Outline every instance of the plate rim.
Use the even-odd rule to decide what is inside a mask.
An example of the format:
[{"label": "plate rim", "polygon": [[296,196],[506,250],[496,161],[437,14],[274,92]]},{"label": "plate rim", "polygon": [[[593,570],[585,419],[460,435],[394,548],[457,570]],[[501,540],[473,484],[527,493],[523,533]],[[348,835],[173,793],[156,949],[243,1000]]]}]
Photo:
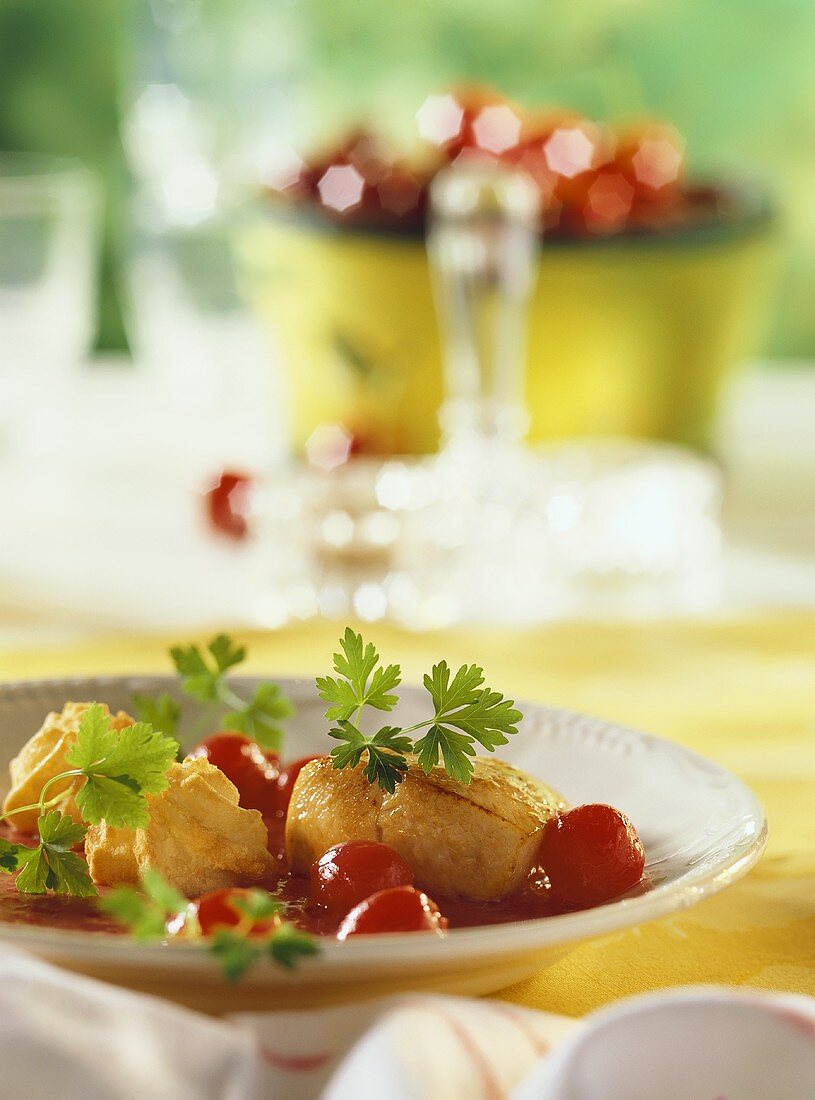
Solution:
[{"label": "plate rim", "polygon": [[[578,943],[679,912],[716,893],[745,875],[759,861],[768,840],[768,824],[765,810],[754,792],[744,781],[722,765],[674,741],[603,718],[544,703],[519,701],[521,709],[534,711],[572,723],[587,721],[662,750],[666,748],[725,780],[741,795],[755,830],[714,863],[685,872],[680,879],[585,910],[518,921],[449,930],[443,937],[418,937],[410,933],[389,933],[356,937],[340,943],[327,937],[319,956],[307,965],[315,974],[359,965],[384,963],[404,965],[454,963],[488,954],[506,956]],[[221,974],[220,967],[202,944],[160,942],[139,943],[118,933],[86,932],[0,921],[0,943],[16,944],[48,955],[81,955],[101,964],[109,960],[127,969],[143,966],[166,966],[168,959],[185,972]],[[161,672],[109,675],[85,675],[0,682],[0,708],[20,694],[93,684],[100,689],[141,690],[148,681],[165,688],[177,685],[177,678]],[[291,974],[266,962],[242,979],[244,984],[266,984],[272,974],[277,985],[302,979],[304,967]],[[279,684],[313,684],[309,676],[276,676]],[[265,678],[255,676],[235,676],[235,682],[253,686]],[[420,690],[418,685],[406,684],[402,688]]]}]

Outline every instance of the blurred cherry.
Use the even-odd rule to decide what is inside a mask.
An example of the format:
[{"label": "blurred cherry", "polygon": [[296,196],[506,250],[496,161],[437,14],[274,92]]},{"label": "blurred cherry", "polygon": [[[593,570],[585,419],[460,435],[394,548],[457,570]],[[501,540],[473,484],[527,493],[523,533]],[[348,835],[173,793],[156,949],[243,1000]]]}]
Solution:
[{"label": "blurred cherry", "polygon": [[684,142],[676,129],[670,125],[652,123],[621,136],[615,158],[615,164],[634,188],[636,197],[647,200],[661,197],[677,188],[682,178],[684,167]]},{"label": "blurred cherry", "polygon": [[471,85],[446,94],[428,96],[416,114],[419,133],[426,141],[442,150],[451,161],[465,151],[479,151],[488,155],[501,156],[519,144],[524,119],[521,110],[492,89]]},{"label": "blurred cherry", "polygon": [[384,179],[392,167],[394,159],[390,151],[380,136],[363,129],[359,129],[351,134],[344,143],[342,152],[347,161],[357,169],[368,183],[375,186]]},{"label": "blurred cherry", "polygon": [[395,215],[400,218],[421,212],[424,208],[425,188],[416,176],[404,165],[394,164],[376,185],[376,193],[379,207],[386,214]]},{"label": "blurred cherry", "polygon": [[578,213],[587,232],[601,236],[611,235],[624,229],[631,213],[634,195],[634,188],[623,175],[612,166],[607,165],[594,172],[586,190],[585,199]]},{"label": "blurred cherry", "polygon": [[245,539],[249,532],[248,518],[250,513],[250,502],[253,480],[249,475],[231,470],[223,470],[213,481],[204,494],[204,499],[208,520],[211,528],[219,534],[237,541]]},{"label": "blurred cherry", "polygon": [[317,182],[317,189],[319,200],[329,213],[343,215],[354,210],[362,205],[366,191],[370,186],[359,168],[349,161],[340,160],[329,165],[322,174]]}]

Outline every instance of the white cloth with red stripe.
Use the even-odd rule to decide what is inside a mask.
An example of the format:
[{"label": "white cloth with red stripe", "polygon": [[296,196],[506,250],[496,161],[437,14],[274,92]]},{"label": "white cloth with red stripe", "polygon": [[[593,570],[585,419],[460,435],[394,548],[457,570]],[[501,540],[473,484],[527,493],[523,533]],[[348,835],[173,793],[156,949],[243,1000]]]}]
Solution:
[{"label": "white cloth with red stripe", "polygon": [[716,989],[678,990],[624,1002],[588,1017],[583,1023],[502,1003],[422,994],[321,1010],[245,1015],[217,1021],[170,1004],[62,971],[19,952],[0,950],[0,1098],[12,1100],[57,1096],[66,1100],[266,1100],[459,1100],[654,1100],[685,1100],[692,1095],[731,1100],[798,1100],[815,1094],[815,999],[739,993]]}]

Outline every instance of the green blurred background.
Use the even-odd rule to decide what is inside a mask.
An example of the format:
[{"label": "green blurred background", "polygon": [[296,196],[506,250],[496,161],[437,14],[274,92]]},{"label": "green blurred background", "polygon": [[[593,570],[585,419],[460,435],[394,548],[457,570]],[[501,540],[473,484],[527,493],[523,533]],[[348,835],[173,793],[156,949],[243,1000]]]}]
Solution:
[{"label": "green blurred background", "polygon": [[[0,148],[75,154],[91,164],[103,178],[108,194],[106,243],[101,261],[100,347],[123,347],[118,295],[127,174],[119,133],[119,108],[140,71],[154,23],[176,29],[166,78],[182,79],[218,104],[223,116],[262,108],[306,119],[315,134],[359,114],[373,114],[398,129],[406,127],[424,94],[464,78],[490,81],[526,103],[560,103],[612,121],[649,114],[673,121],[687,138],[689,162],[697,172],[745,172],[771,185],[782,216],[783,272],[766,354],[775,357],[815,358],[815,68],[815,4],[810,0],[477,0],[416,0],[411,4],[384,4],[379,0],[39,0],[2,0],[0,7]],[[271,98],[258,97],[265,80]]]}]

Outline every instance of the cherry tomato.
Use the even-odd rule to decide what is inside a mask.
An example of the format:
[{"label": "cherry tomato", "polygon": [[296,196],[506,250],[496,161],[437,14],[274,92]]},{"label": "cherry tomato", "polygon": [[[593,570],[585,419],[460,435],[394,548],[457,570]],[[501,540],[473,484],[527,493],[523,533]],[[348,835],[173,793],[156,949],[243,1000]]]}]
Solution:
[{"label": "cherry tomato", "polygon": [[[183,919],[183,927],[195,916],[203,935],[208,935],[219,928],[237,926],[244,917],[235,906],[233,902],[249,894],[249,890],[238,888],[224,888],[206,894],[190,903]],[[250,930],[253,933],[261,934],[270,931],[274,922],[270,920],[255,921]],[[181,931],[182,925],[174,926],[169,929],[172,933]]]},{"label": "cherry tomato", "polygon": [[387,845],[375,841],[359,840],[334,845],[310,869],[312,901],[329,909],[346,914],[355,906],[377,892],[395,887],[413,886],[414,874],[400,855]]},{"label": "cherry tomato", "polygon": [[208,519],[211,526],[217,533],[238,541],[246,538],[249,532],[248,520],[250,491],[253,481],[247,474],[223,470],[206,493],[205,498]]},{"label": "cherry tomato", "polygon": [[276,796],[276,810],[279,817],[286,817],[293,787],[303,767],[312,760],[321,758],[319,753],[301,758],[287,765],[280,774],[277,781]]},{"label": "cherry tomato", "polygon": [[265,814],[275,813],[278,803],[278,783],[280,776],[280,768],[278,756],[271,752],[265,752],[253,741],[238,733],[226,731],[214,734],[200,742],[189,754],[194,757],[203,757],[222,771],[238,789],[240,805],[245,808],[258,810]]},{"label": "cherry tomato", "polygon": [[435,903],[425,894],[410,886],[399,886],[377,892],[360,903],[347,914],[338,930],[337,939],[343,940],[352,935],[392,932],[443,931],[447,926],[447,920],[441,914]]},{"label": "cherry tomato", "polygon": [[429,96],[417,113],[417,121],[421,135],[426,141],[442,150],[451,162],[463,153],[491,157],[500,156],[518,144],[522,129],[522,110],[491,89],[483,86],[464,86],[448,94]]},{"label": "cherry tomato", "polygon": [[660,123],[650,123],[643,127],[621,135],[615,157],[617,167],[634,187],[636,198],[652,199],[666,196],[679,187],[684,173],[684,140],[674,127]]},{"label": "cherry tomato", "polygon": [[615,808],[602,804],[588,804],[574,808],[548,822],[543,831],[539,849],[539,863],[549,878],[553,900],[568,907],[583,907],[599,904],[620,895],[638,883],[642,877],[645,861],[643,846],[630,820]]}]

